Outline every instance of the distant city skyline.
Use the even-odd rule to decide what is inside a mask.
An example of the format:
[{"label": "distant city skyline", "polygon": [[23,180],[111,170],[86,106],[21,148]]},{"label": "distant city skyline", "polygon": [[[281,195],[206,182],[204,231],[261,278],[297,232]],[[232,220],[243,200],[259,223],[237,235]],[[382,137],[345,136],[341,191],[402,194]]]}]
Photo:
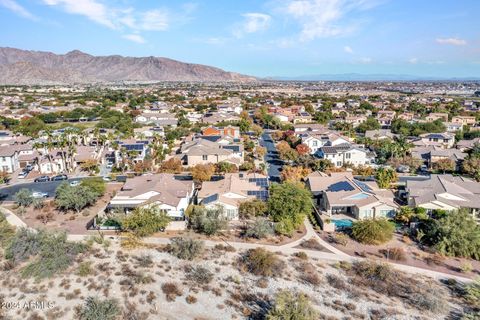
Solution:
[{"label": "distant city skyline", "polygon": [[61,54],[76,49],[94,55],[157,56],[214,66],[227,70],[260,77],[304,77],[329,74],[378,74],[449,78],[480,77],[480,23],[475,15],[480,9],[480,2],[473,0],[450,1],[378,0],[334,0],[206,1],[60,0],[0,0],[0,45],[30,50],[50,51]]}]

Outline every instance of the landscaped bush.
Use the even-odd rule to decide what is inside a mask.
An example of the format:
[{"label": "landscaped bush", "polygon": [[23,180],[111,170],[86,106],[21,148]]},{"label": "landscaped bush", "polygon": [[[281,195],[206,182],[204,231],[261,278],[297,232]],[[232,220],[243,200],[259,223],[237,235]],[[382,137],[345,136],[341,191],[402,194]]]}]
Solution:
[{"label": "landscaped bush", "polygon": [[112,320],[116,319],[120,312],[120,308],[118,304],[117,300],[113,299],[101,300],[98,298],[88,297],[85,302],[84,306],[79,309],[77,313],[80,320]]},{"label": "landscaped bush", "polygon": [[476,308],[480,308],[480,279],[477,278],[474,282],[470,283],[465,286],[464,293],[463,295],[466,301]]},{"label": "landscaped bush", "polygon": [[122,229],[129,231],[133,233],[138,237],[144,237],[149,236],[159,231],[164,230],[171,220],[169,216],[162,210],[155,206],[148,208],[137,208],[131,213],[124,218],[121,222]]},{"label": "landscaped bush", "polygon": [[352,234],[355,239],[356,240],[361,243],[373,245],[377,245],[382,244],[392,239],[395,228],[394,224],[385,219],[368,219],[355,222],[352,227]]},{"label": "landscaped bush", "polygon": [[267,219],[258,217],[260,218],[255,219],[255,221],[249,224],[245,232],[245,236],[259,239],[266,238],[270,236],[274,235],[275,231],[273,226],[271,222]]},{"label": "landscaped bush", "polygon": [[349,238],[345,233],[341,233],[337,232],[330,236],[330,239],[333,243],[345,246],[348,244]]},{"label": "landscaped bush", "polygon": [[310,320],[314,320],[318,319],[318,315],[311,305],[309,298],[305,294],[297,292],[293,292],[284,290],[277,293],[273,307],[271,309],[266,316],[266,320],[280,320],[293,319]]},{"label": "landscaped bush", "polygon": [[88,187],[82,185],[78,186],[71,186],[66,182],[64,182],[58,186],[55,192],[55,203],[58,209],[67,211],[69,210],[73,210],[77,213],[81,213],[79,212],[86,207],[94,204],[98,198],[98,194],[95,190]]},{"label": "landscaped bush", "polygon": [[283,261],[278,258],[275,254],[262,248],[255,248],[247,251],[241,258],[241,265],[249,272],[256,275],[263,276],[272,276],[279,275],[284,265]]},{"label": "landscaped bush", "polygon": [[211,208],[207,208],[195,206],[190,214],[189,226],[197,232],[202,233],[209,235],[214,235],[227,228],[227,220],[224,215],[222,207]]},{"label": "landscaped bush", "polygon": [[197,257],[203,253],[204,248],[204,244],[202,241],[196,240],[189,238],[177,237],[171,239],[169,244],[166,250],[171,254],[180,259],[191,260]]},{"label": "landscaped bush", "polygon": [[258,216],[265,215],[268,209],[267,202],[256,199],[251,200],[247,201],[241,203],[239,207],[239,216],[244,219]]}]

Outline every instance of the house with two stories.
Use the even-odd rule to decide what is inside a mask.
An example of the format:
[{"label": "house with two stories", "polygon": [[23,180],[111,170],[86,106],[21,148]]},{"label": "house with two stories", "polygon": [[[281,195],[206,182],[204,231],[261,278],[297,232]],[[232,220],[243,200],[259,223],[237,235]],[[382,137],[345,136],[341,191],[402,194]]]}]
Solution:
[{"label": "house with two stories", "polygon": [[326,145],[320,148],[317,153],[317,156],[323,159],[329,160],[336,167],[341,167],[347,164],[356,166],[363,165],[369,165],[375,163],[375,154],[371,151],[362,145],[356,144],[345,143],[332,146]]},{"label": "house with two stories", "polygon": [[221,143],[204,138],[196,138],[189,142],[184,143],[180,148],[178,156],[186,166],[194,166],[198,164],[207,164],[209,163],[214,164],[220,162],[227,162],[240,166],[244,161],[244,151],[242,143],[221,144]]}]

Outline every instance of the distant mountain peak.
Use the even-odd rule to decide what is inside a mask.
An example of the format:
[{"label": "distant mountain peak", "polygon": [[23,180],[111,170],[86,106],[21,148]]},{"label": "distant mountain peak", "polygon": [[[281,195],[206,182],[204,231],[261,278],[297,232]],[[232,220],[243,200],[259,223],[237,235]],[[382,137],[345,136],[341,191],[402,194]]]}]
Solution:
[{"label": "distant mountain peak", "polygon": [[124,81],[135,82],[180,81],[224,81],[241,82],[256,81],[256,78],[222,70],[214,67],[196,64],[186,63],[170,59],[151,56],[147,57],[124,57],[119,55],[101,56],[94,56],[78,50],[74,50],[62,55],[49,52],[29,51],[19,49],[0,47],[0,84],[56,84],[89,83],[99,82],[103,83]]}]

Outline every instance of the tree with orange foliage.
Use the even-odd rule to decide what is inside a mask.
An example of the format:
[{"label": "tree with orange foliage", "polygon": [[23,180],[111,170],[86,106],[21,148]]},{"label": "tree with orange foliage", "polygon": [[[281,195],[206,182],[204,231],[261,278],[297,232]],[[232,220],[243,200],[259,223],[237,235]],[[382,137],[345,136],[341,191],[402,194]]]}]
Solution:
[{"label": "tree with orange foliage", "polygon": [[201,182],[205,181],[209,181],[215,172],[215,166],[211,164],[199,164],[197,165],[191,169],[191,173],[194,180],[197,181]]},{"label": "tree with orange foliage", "polygon": [[309,154],[311,150],[310,149],[306,144],[300,143],[302,144],[298,144],[295,149],[297,149],[296,150],[300,156],[304,155]]},{"label": "tree with orange foliage", "polygon": [[163,162],[160,167],[159,172],[164,173],[178,173],[182,172],[182,164],[180,159],[176,158],[171,158],[168,160]]},{"label": "tree with orange foliage", "polygon": [[311,169],[309,168],[300,167],[284,166],[282,171],[281,173],[281,177],[282,181],[288,181],[292,182],[299,181],[305,178],[311,173]]}]

